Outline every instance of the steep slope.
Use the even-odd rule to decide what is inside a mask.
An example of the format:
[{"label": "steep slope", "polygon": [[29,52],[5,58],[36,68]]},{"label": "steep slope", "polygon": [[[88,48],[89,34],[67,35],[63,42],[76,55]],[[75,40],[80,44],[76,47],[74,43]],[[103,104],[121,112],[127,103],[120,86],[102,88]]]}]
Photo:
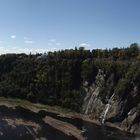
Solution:
[{"label": "steep slope", "polygon": [[140,83],[139,81],[140,67],[139,63],[133,63],[127,70],[125,74],[123,76],[123,73],[119,80],[115,82],[114,81],[115,73],[112,72],[108,75],[105,69],[103,70],[99,69],[95,81],[89,86],[87,86],[87,82],[86,81],[83,85],[85,89],[86,95],[84,99],[83,106],[83,112],[90,115],[91,119],[99,120],[102,124],[107,123],[111,123],[115,126],[120,128],[120,129],[134,133],[140,133],[139,122],[140,124],[140,86],[139,88]]}]

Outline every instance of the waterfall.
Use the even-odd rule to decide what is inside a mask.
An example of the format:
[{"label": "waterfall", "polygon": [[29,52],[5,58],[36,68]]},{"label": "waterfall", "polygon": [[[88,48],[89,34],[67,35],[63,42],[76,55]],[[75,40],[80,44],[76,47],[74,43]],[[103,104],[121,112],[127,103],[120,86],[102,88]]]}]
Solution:
[{"label": "waterfall", "polygon": [[107,114],[111,106],[111,103],[113,98],[115,94],[116,93],[113,93],[109,100],[108,101],[108,102],[105,107],[105,111],[104,111],[102,116],[104,116],[100,118],[102,118],[102,124],[104,124],[106,119]]}]

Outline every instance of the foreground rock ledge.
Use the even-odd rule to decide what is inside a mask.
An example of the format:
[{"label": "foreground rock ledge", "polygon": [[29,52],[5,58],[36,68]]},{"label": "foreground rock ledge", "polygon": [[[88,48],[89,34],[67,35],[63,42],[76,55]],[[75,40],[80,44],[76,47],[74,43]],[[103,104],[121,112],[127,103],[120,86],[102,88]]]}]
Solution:
[{"label": "foreground rock ledge", "polygon": [[54,119],[54,118],[46,116],[43,120],[44,120],[44,122],[58,130],[63,132],[64,133],[68,135],[73,136],[79,140],[85,140],[85,139],[81,134],[81,130],[77,129],[76,127],[71,124],[69,124],[69,123]]},{"label": "foreground rock ledge", "polygon": [[[42,110],[52,113],[56,113],[58,116],[68,118],[74,118],[83,119],[81,120],[85,121],[99,125],[102,125],[99,121],[98,118],[94,118],[92,114],[88,115],[72,112],[65,112],[61,110],[56,107],[52,107],[47,105],[37,104],[35,104],[25,100],[15,99],[6,98],[0,97],[0,106],[12,107],[14,109],[19,106],[23,108],[27,109],[36,113],[37,113]],[[140,129],[139,124],[130,130],[126,129],[125,124],[124,126],[119,123],[115,123],[107,122],[103,125],[108,126],[115,128],[116,128],[122,131],[132,133],[130,134],[140,135]],[[64,129],[63,130],[64,132]]]}]

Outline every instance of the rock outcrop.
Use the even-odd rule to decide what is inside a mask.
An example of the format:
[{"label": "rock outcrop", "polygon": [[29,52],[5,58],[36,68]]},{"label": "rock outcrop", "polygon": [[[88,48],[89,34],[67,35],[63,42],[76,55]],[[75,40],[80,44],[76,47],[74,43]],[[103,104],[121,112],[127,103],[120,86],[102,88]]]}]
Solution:
[{"label": "rock outcrop", "polygon": [[[108,77],[106,77],[106,73],[103,70],[99,69],[95,81],[89,86],[88,87],[88,82],[83,83],[86,94],[84,101],[82,110],[84,113],[89,115],[91,119],[94,119],[99,121],[103,124],[105,123],[112,124],[118,128],[122,130],[137,134],[140,134],[140,126],[139,128],[140,120],[140,96],[139,92],[138,87],[136,84],[131,82],[132,83],[129,92],[125,93],[121,95],[118,92],[117,87],[119,82],[123,80],[124,79],[119,79],[118,83],[114,84],[113,81],[114,74],[113,73]],[[104,93],[103,90],[105,86],[108,86],[108,90]]]}]

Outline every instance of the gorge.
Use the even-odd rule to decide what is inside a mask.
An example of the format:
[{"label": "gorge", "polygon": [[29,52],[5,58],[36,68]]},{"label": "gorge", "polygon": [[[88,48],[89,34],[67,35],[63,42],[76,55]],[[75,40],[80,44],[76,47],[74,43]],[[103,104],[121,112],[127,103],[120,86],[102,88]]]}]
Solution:
[{"label": "gorge", "polygon": [[[60,108],[58,112],[63,116],[61,112],[64,108],[69,112],[79,113],[77,115],[59,120],[57,115],[52,117],[46,116],[46,118],[51,124],[47,123],[48,127],[52,127],[56,131],[61,130],[65,126],[68,130],[63,131],[64,135],[72,134],[79,139],[83,139],[81,132],[82,133],[88,133],[91,129],[96,128],[95,124],[92,128],[87,131],[85,125],[81,125],[81,127],[77,129],[75,125],[71,125],[77,117],[83,120],[80,124],[86,124],[86,121],[93,122],[101,126],[94,130],[103,129],[102,133],[106,132],[106,126],[110,126],[132,134],[139,135],[140,131],[139,122],[140,124],[140,89],[140,49],[138,44],[134,43],[127,48],[113,48],[112,50],[108,49],[100,49],[86,50],[82,47],[68,50],[64,50],[52,52],[48,52],[44,58],[42,54],[6,54],[0,56],[0,96],[8,99],[11,98],[16,100],[20,99],[29,101],[36,104],[42,104]],[[26,129],[30,134],[30,129],[26,125]],[[90,133],[88,139],[90,139],[90,134],[93,138],[93,133]],[[66,127],[68,122],[66,120],[70,122],[69,127]],[[90,128],[90,123],[88,123],[87,127]],[[41,118],[41,123],[45,123]],[[22,123],[17,119],[17,123]],[[32,127],[36,126],[34,122]],[[76,129],[76,133],[72,129]],[[114,133],[110,129],[109,132]],[[15,120],[10,122],[15,123]],[[9,119],[5,121],[9,121]],[[109,139],[106,135],[107,139]],[[26,102],[23,107],[25,106]]]}]

